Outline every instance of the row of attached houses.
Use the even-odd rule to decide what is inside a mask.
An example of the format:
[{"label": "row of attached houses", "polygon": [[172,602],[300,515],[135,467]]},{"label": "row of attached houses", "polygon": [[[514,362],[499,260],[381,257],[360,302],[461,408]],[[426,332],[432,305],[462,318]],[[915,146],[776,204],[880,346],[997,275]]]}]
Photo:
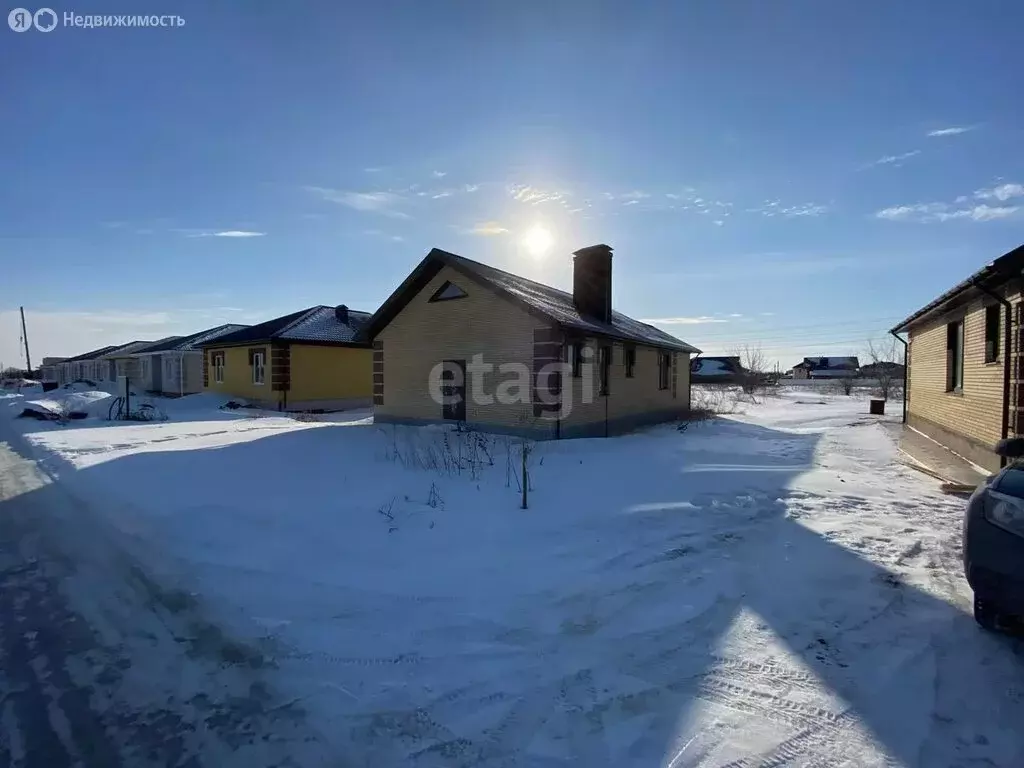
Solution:
[{"label": "row of attached houses", "polygon": [[895,335],[906,334],[907,386],[905,405],[907,425],[984,468],[993,472],[1001,466],[1001,459],[994,452],[995,444],[1004,437],[1024,434],[1024,307],[1022,300],[1024,268],[1024,244],[989,263],[903,320],[890,331]]},{"label": "row of attached houses", "polygon": [[138,389],[172,396],[205,391],[259,406],[281,410],[333,410],[372,405],[377,422],[409,424],[455,421],[483,430],[550,438],[609,435],[677,417],[689,408],[690,358],[700,350],[646,323],[612,309],[612,248],[601,244],[574,252],[572,292],[566,292],[439,249],[432,249],[374,314],[345,307],[319,305],[251,326],[223,326],[186,336],[107,347],[61,361],[55,366],[58,384],[81,379],[107,384],[126,376]]}]

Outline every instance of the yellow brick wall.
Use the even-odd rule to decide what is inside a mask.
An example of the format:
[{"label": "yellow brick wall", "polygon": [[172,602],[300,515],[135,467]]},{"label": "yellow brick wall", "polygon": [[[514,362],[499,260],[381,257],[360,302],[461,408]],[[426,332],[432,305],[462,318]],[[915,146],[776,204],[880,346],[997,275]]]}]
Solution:
[{"label": "yellow brick wall", "polygon": [[[922,418],[991,447],[1001,438],[1004,368],[1004,338],[1005,308],[1001,313],[999,361],[985,363],[985,306],[989,303],[980,299],[971,302],[966,307],[914,329],[909,333],[909,380],[910,396],[907,404],[908,414]],[[964,321],[963,385],[961,393],[947,392],[947,324],[960,318]]]},{"label": "yellow brick wall", "polygon": [[[282,393],[272,391],[271,386],[270,344],[254,344],[244,346],[207,348],[205,352],[208,365],[208,383],[205,391],[252,401],[257,401],[275,407],[281,400]],[[265,371],[264,384],[258,385],[252,383],[252,369],[249,364],[248,349],[263,349],[265,354]],[[225,353],[224,379],[223,383],[217,383],[211,362],[214,353]]]},{"label": "yellow brick wall", "polygon": [[[572,409],[564,423],[568,425],[590,424],[605,421],[607,399],[607,417],[609,421],[651,412],[666,412],[675,409],[685,409],[688,401],[689,373],[689,354],[673,353],[677,370],[676,394],[673,398],[671,371],[669,375],[669,388],[661,391],[658,386],[658,349],[636,345],[636,361],[633,378],[626,378],[624,344],[589,337],[585,342],[592,354],[588,359],[593,362],[588,375],[585,367],[584,374],[589,380],[585,381],[583,376],[566,379],[567,384],[571,381]],[[600,372],[598,347],[612,345],[612,361],[609,380],[609,398],[600,397]],[[585,390],[593,394],[592,403],[583,403]]]},{"label": "yellow brick wall", "polygon": [[[376,338],[383,343],[384,377],[384,403],[375,407],[375,412],[385,417],[435,420],[442,418],[442,406],[431,398],[429,385],[434,367],[444,359],[465,359],[469,365],[474,355],[483,353],[485,362],[497,364],[513,361],[531,364],[533,356],[533,329],[545,327],[544,323],[511,302],[499,299],[496,293],[475,283],[449,267],[444,267],[408,304]],[[531,404],[474,403],[470,395],[466,415],[467,422],[490,423],[514,427],[530,424],[534,419]],[[429,299],[444,282],[449,280],[469,294],[464,298],[430,303]],[[497,373],[488,380],[489,395],[497,389],[489,383],[498,380]]]},{"label": "yellow brick wall", "polygon": [[[372,394],[372,351],[368,349],[293,344],[290,348],[291,388],[288,394],[289,401],[325,400],[351,398],[370,398]],[[269,383],[270,367],[268,358],[267,376]]]}]

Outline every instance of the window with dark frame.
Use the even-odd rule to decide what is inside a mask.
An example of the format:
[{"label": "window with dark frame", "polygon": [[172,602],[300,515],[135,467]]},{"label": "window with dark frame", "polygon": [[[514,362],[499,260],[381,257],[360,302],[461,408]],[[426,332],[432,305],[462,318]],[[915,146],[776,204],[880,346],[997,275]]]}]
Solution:
[{"label": "window with dark frame", "polygon": [[600,346],[599,351],[600,381],[600,395],[607,396],[610,392],[610,373],[612,358],[612,348],[609,346]]},{"label": "window with dark frame", "polygon": [[947,342],[946,346],[947,360],[947,374],[946,391],[951,392],[961,392],[963,387],[964,326],[963,320],[947,323]]},{"label": "window with dark frame", "polygon": [[583,344],[580,342],[571,342],[566,345],[566,362],[571,364],[571,375],[577,378],[582,376],[583,350]]},{"label": "window with dark frame", "polygon": [[624,358],[625,374],[626,378],[633,378],[635,374],[636,358],[636,351],[635,347],[626,347],[624,350]]},{"label": "window with dark frame", "polygon": [[665,390],[669,389],[669,383],[671,368],[671,362],[669,353],[659,352],[658,385],[660,390]]},{"label": "window with dark frame", "polygon": [[985,308],[985,362],[990,363],[998,361],[1000,353],[1000,329],[1001,309],[999,305],[991,305]]}]

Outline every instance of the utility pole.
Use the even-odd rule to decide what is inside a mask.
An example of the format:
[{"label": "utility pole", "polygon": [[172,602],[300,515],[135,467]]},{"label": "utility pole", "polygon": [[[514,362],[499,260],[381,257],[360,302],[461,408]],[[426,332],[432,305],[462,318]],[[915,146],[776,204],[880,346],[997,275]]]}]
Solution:
[{"label": "utility pole", "polygon": [[31,376],[32,369],[26,327],[24,310],[23,306],[18,309],[20,309],[22,331],[22,335],[24,343],[26,359],[27,376]]}]

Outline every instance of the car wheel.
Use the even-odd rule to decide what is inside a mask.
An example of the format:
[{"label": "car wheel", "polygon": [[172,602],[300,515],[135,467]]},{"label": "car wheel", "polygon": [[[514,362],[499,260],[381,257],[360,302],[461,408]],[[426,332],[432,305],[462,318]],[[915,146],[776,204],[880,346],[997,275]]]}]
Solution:
[{"label": "car wheel", "polygon": [[992,604],[975,593],[973,603],[973,614],[976,621],[983,628],[990,631],[998,631],[999,627],[999,613]]}]

